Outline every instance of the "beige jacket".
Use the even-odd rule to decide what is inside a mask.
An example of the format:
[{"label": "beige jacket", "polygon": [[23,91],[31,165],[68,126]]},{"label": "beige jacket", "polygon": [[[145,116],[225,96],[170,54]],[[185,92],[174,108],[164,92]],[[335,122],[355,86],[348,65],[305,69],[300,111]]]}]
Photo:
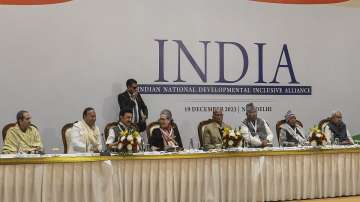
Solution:
[{"label": "beige jacket", "polygon": [[[214,122],[209,124],[208,124],[205,126],[204,127],[203,135],[204,147],[208,149],[212,149],[217,147],[218,144],[218,148],[222,143],[222,138],[219,130],[221,126],[218,123]],[[231,128],[230,126],[225,123],[222,123],[222,128],[226,127],[227,128]]]}]

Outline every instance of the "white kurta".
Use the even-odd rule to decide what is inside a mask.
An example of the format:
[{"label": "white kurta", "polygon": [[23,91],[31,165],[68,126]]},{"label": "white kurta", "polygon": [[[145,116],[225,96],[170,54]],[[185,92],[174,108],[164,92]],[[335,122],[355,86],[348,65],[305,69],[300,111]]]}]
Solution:
[{"label": "white kurta", "polygon": [[[259,136],[258,135],[252,136],[250,132],[248,127],[244,124],[241,125],[241,129],[240,131],[246,142],[250,144],[252,146],[261,146],[262,143]],[[273,144],[273,134],[270,128],[265,120],[264,119],[266,134],[267,132],[267,138],[266,138],[269,142],[269,143]]]},{"label": "white kurta", "polygon": [[[326,123],[322,126],[322,130],[324,134],[325,135],[327,140],[327,144],[331,144],[331,140],[332,140],[334,135],[333,133],[330,129],[328,123]],[[347,130],[347,136],[349,140],[353,145],[354,143],[354,142],[352,138],[351,133],[350,134],[349,130]]]},{"label": "white kurta", "polygon": [[78,122],[74,124],[70,132],[70,140],[69,144],[68,153],[82,153],[98,151],[102,151],[102,141],[99,128],[96,126],[92,128],[86,125],[87,124],[83,121],[78,121]]},{"label": "white kurta", "polygon": [[[117,134],[115,134],[115,133],[114,126],[113,128],[109,129],[109,133],[107,138],[106,140],[106,144],[113,144],[115,141]],[[124,129],[125,127],[125,130],[129,129],[121,122],[119,122],[120,126],[121,124]],[[116,126],[115,127],[119,127],[118,125]],[[122,131],[121,129],[120,131]]]}]

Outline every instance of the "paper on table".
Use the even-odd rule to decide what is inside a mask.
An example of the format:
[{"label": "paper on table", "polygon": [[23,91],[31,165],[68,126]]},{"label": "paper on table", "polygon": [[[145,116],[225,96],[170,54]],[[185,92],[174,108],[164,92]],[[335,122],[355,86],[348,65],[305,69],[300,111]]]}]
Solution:
[{"label": "paper on table", "polygon": [[8,158],[16,158],[16,154],[2,154],[1,153],[0,158],[5,158],[3,159]]},{"label": "paper on table", "polygon": [[58,156],[63,157],[77,157],[88,156],[92,157],[90,156],[100,156],[100,154],[98,153],[73,153],[71,154],[58,154]]}]

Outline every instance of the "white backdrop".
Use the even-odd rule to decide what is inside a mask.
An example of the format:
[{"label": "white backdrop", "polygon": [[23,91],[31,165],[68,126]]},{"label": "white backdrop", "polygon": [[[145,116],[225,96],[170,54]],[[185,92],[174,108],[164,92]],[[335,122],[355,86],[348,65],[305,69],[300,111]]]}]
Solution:
[{"label": "white backdrop", "polygon": [[[290,108],[304,124],[307,130],[335,109],[343,110],[345,120],[352,134],[360,132],[359,122],[357,116],[360,112],[358,105],[360,101],[358,79],[359,70],[360,30],[358,23],[360,16],[358,7],[331,5],[285,5],[233,0],[224,1],[206,0],[191,0],[175,1],[155,0],[151,1],[143,0],[134,1],[128,0],[77,0],[68,3],[44,6],[0,6],[0,90],[1,94],[0,111],[0,127],[14,121],[16,112],[21,109],[29,110],[32,114],[34,123],[39,126],[44,143],[48,153],[52,147],[62,148],[60,129],[66,123],[81,119],[82,110],[89,105],[95,107],[98,115],[98,124],[102,130],[107,122],[116,121],[118,112],[117,95],[125,90],[125,83],[128,78],[136,78],[140,83],[153,84],[158,79],[159,55],[159,47],[155,39],[167,39],[165,47],[165,76],[171,85],[177,77],[177,45],[171,40],[182,40],[185,45],[200,67],[204,67],[204,54],[203,45],[198,41],[211,41],[208,45],[207,82],[203,83],[182,53],[181,60],[182,77],[186,84],[217,85],[219,74],[219,49],[215,41],[227,41],[236,42],[244,46],[249,56],[249,71],[241,81],[229,85],[255,85],[258,73],[258,47],[253,43],[267,43],[264,47],[264,80],[269,83],[274,77],[281,53],[283,44],[287,44],[296,79],[302,86],[312,86],[312,95],[149,95],[142,96],[150,109],[150,121],[156,120],[161,109],[166,108],[172,110],[175,120],[179,126],[183,141],[187,145],[191,136],[197,141],[196,127],[199,122],[210,117],[212,112],[185,112],[185,107],[204,106],[233,106],[240,107],[251,101],[260,106],[271,107],[271,112],[259,112],[259,115],[269,121],[274,132],[276,121],[282,119],[285,112]],[[228,80],[238,78],[242,60],[239,50],[228,46],[225,55],[226,76]],[[225,121],[237,127],[246,114],[241,112],[225,112]],[[262,84],[267,86],[289,85],[290,78],[287,68],[280,68],[278,76],[279,84]]]}]

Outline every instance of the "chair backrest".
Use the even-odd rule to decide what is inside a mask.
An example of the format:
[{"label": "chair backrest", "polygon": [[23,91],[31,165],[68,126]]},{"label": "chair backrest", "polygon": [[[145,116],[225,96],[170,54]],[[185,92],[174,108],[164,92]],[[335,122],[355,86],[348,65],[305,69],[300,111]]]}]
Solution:
[{"label": "chair backrest", "polygon": [[[286,123],[286,120],[284,119],[279,121],[278,121],[276,125],[276,134],[277,136],[278,142],[280,145],[280,128],[281,130],[280,126],[285,123]],[[301,121],[297,120],[296,119],[296,123],[300,126],[303,127],[303,125]]]},{"label": "chair backrest", "polygon": [[330,120],[329,116],[328,118],[326,118],[320,121],[318,125],[318,129],[322,131],[322,129],[324,125],[325,124],[329,122]]},{"label": "chair backrest", "polygon": [[2,136],[4,142],[8,129],[15,126],[17,124],[15,123],[10,123],[6,125],[5,125],[2,130]]},{"label": "chair backrest", "polygon": [[[148,142],[150,138],[154,129],[159,128],[160,128],[160,125],[158,121],[156,121],[151,123],[147,126],[146,131],[146,132],[148,140]],[[178,127],[176,123],[173,122],[172,125],[173,128],[177,128]]]},{"label": "chair backrest", "polygon": [[359,144],[360,142],[360,134],[355,134],[357,135],[353,135],[352,138],[355,143],[355,144]]},{"label": "chair backrest", "polygon": [[204,147],[203,135],[205,126],[209,124],[214,122],[214,120],[212,119],[207,119],[209,120],[201,121],[198,125],[198,136],[201,148],[202,147]]},{"label": "chair backrest", "polygon": [[64,151],[65,154],[68,153],[68,144],[70,136],[69,131],[73,126],[75,122],[73,123],[68,123],[63,126],[61,130],[62,139],[63,143]]},{"label": "chair backrest", "polygon": [[280,145],[280,126],[286,122],[284,118],[283,120],[278,121],[276,124],[276,133],[278,142]]},{"label": "chair backrest", "polygon": [[106,125],[104,129],[105,141],[107,140],[109,134],[109,130],[114,127],[118,125],[119,122],[111,122],[107,124]]},{"label": "chair backrest", "polygon": [[[3,141],[5,140],[7,132],[10,128],[15,126],[17,123],[10,123],[6,125],[5,125],[2,130],[2,135]],[[34,127],[37,129],[38,129],[37,126],[36,126],[33,124],[30,125]]]},{"label": "chair backrest", "polygon": [[146,132],[148,141],[149,141],[152,134],[153,130],[160,127],[160,125],[158,121],[157,121],[150,123],[146,128]]}]

